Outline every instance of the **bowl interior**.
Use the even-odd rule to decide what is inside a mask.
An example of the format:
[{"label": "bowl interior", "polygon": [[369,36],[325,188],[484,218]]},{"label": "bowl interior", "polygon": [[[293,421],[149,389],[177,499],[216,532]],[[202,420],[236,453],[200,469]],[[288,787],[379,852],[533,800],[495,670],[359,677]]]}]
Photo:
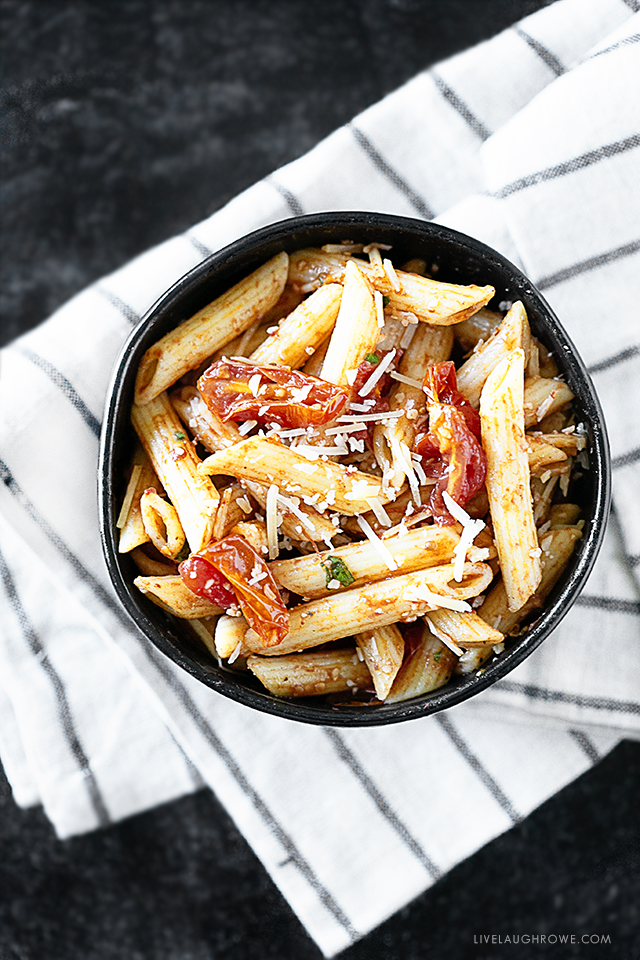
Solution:
[{"label": "bowl interior", "polygon": [[[505,258],[478,241],[433,223],[373,213],[329,213],[287,220],[251,234],[210,257],[175,284],[150,310],[128,340],[116,369],[107,402],[101,450],[100,476],[102,535],[107,564],[117,594],[139,629],[165,654],[212,689],[252,707],[304,722],[335,725],[369,725],[412,719],[444,709],[472,696],[509,672],[540,644],[569,609],[592,567],[604,531],[609,503],[609,459],[606,432],[597,397],[581,359],[550,307],[525,276]],[[489,307],[495,308],[503,301],[523,300],[533,331],[553,353],[564,378],[576,395],[574,405],[578,422],[585,424],[588,438],[589,468],[575,485],[572,500],[580,505],[585,523],[582,539],[538,620],[499,656],[485,664],[482,672],[452,679],[444,688],[403,703],[374,705],[333,705],[316,698],[289,700],[270,695],[249,672],[237,672],[218,665],[190,629],[147,600],[132,584],[138,570],[129,556],[118,554],[115,524],[124,491],[124,478],[135,437],[129,417],[137,368],[144,353],[155,341],[277,253],[342,241],[391,243],[394,264],[418,257],[437,266],[437,278],[450,283],[493,285],[497,292]]]}]

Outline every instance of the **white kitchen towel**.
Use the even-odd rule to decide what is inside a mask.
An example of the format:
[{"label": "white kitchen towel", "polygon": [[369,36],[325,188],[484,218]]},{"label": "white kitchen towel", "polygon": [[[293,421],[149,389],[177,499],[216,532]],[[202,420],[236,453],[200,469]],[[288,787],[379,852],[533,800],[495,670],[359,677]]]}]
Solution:
[{"label": "white kitchen towel", "polygon": [[[558,0],[502,34],[425,72],[191,230],[155,248],[75,297],[46,322],[2,351],[0,384],[0,572],[2,576],[0,658],[0,753],[18,803],[41,803],[61,838],[102,826],[207,784],[214,790],[324,954],[332,955],[366,933],[490,839],[507,829],[593,764],[625,736],[640,736],[640,607],[636,574],[640,563],[640,428],[634,412],[640,402],[640,29],[639,0]],[[96,486],[98,440],[107,384],[122,344],[136,322],[167,287],[210,252],[257,227],[297,213],[331,209],[376,210],[439,220],[487,241],[520,265],[550,300],[590,367],[609,425],[613,453],[615,513],[601,554],[583,596],[550,639],[512,674],[473,700],[438,716],[391,727],[345,730],[313,728],[254,712],[214,694],[166,660],[131,625],[112,592],[100,548]],[[475,817],[454,815],[460,795]]]}]

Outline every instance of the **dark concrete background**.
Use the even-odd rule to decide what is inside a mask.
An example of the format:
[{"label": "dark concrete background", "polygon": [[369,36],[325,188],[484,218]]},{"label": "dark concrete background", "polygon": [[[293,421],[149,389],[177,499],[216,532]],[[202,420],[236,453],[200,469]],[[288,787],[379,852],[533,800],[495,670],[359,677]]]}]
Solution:
[{"label": "dark concrete background", "polygon": [[[213,212],[244,187],[310,148],[330,131],[428,65],[490,35],[545,4],[545,0],[323,0],[180,0],[0,0],[2,21],[3,181],[0,280],[0,343],[37,324],[73,293],[150,245],[157,243]],[[206,790],[92,835],[59,842],[40,810],[19,811],[0,774],[0,960],[317,960],[321,956],[214,797]],[[488,845],[342,957],[346,960],[483,960],[557,958],[640,960],[640,822],[640,747],[627,743],[507,834]],[[479,945],[474,935],[553,934],[610,934],[608,946]],[[460,797],[460,824],[473,814]]]}]

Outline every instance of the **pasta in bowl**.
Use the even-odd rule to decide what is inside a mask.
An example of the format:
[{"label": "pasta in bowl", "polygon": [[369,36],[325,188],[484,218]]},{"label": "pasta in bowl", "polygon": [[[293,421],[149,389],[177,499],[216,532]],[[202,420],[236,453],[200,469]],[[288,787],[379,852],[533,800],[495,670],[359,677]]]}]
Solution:
[{"label": "pasta in bowl", "polygon": [[434,712],[467,698],[509,672],[547,636],[571,605],[593,564],[605,525],[609,498],[608,448],[601,411],[582,362],[547,304],[515,266],[479,242],[435,224],[376,214],[338,213],[292,219],[254,233],[205,261],[167,292],[134,332],[117,367],[108,405],[102,448],[102,515],[105,555],[116,591],[137,625],[162,651],[211,688],[253,707],[307,722],[360,725],[400,721]]}]

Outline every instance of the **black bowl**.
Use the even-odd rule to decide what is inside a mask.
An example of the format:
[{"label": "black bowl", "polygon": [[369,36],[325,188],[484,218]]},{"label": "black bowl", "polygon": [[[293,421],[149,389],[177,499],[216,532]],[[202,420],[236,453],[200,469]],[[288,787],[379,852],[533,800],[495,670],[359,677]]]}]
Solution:
[{"label": "black bowl", "polygon": [[[290,219],[259,230],[218,251],[188,273],[161,297],[137,326],[122,351],[108,396],[101,448],[101,530],[107,566],[117,594],[135,624],[155,646],[193,676],[216,691],[250,707],[287,718],[315,724],[351,726],[392,723],[429,715],[468,699],[506,675],[523,660],[551,633],[573,604],[594,563],[606,526],[610,496],[610,460],[606,430],[600,405],[581,358],[548,304],[526,277],[505,258],[481,242],[437,224],[382,214],[333,212]],[[370,706],[333,705],[319,698],[285,699],[270,695],[249,672],[233,672],[217,664],[188,628],[162,611],[132,586],[137,572],[130,557],[118,553],[115,523],[123,494],[123,479],[134,439],[129,417],[137,368],[145,351],[157,340],[281,250],[290,251],[345,240],[391,243],[396,264],[417,256],[439,266],[438,277],[451,283],[493,285],[497,291],[491,307],[503,301],[523,300],[533,331],[553,352],[561,372],[575,394],[576,418],[586,424],[589,464],[572,498],[580,504],[585,522],[582,539],[536,622],[478,673],[454,678],[440,689],[405,702]]]}]

